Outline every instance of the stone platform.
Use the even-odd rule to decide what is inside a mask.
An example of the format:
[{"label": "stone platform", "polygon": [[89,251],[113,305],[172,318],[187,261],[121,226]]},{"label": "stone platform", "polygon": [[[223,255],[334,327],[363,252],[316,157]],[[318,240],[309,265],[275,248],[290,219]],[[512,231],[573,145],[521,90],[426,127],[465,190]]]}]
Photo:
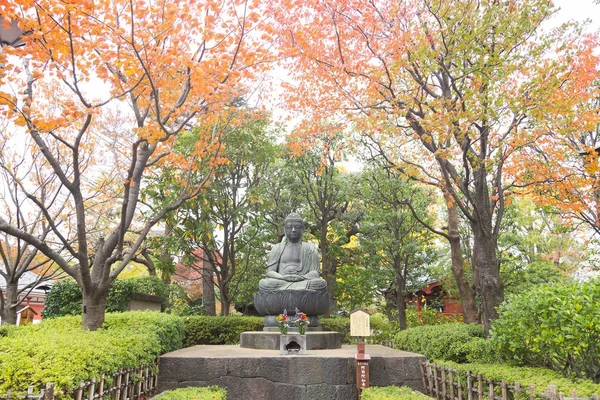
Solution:
[{"label": "stone platform", "polygon": [[[356,346],[344,345],[341,349],[308,351],[307,355],[279,355],[279,350],[259,350],[227,345],[199,345],[165,354],[159,358],[158,392],[182,387],[215,385],[226,388],[229,400],[269,400],[273,399],[298,400],[351,400],[357,398],[355,360]],[[365,352],[371,356],[370,369],[370,378],[371,386],[405,385],[422,391],[419,363],[424,360],[423,356],[376,345],[367,345]]]},{"label": "stone platform", "polygon": [[[270,332],[250,331],[241,333],[240,338],[240,347],[252,349],[275,350],[280,350],[280,332]],[[320,331],[312,332],[306,332],[306,338],[307,350],[341,349],[341,334],[337,332],[328,332]]]}]

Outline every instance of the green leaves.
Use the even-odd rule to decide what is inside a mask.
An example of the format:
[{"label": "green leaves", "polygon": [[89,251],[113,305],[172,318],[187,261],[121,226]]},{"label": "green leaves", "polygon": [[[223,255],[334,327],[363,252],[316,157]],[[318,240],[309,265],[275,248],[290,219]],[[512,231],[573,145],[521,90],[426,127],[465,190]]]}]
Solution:
[{"label": "green leaves", "polygon": [[258,331],[263,329],[263,321],[262,317],[247,317],[231,316],[225,317],[203,316],[192,316],[184,319],[185,327],[185,338],[184,342],[186,347],[201,344],[235,344],[239,343],[241,333],[247,331]]},{"label": "green leaves", "polygon": [[102,374],[109,375],[122,368],[129,368],[153,363],[158,355],[183,347],[183,321],[177,317],[154,312],[131,312],[107,315],[104,327],[96,331],[81,330],[81,317],[71,316],[51,319],[38,324],[8,330],[7,335],[0,340],[0,393],[4,394],[8,389],[16,393],[24,393],[30,385],[40,388],[48,382],[54,382],[57,391],[71,389],[82,381],[100,377]]},{"label": "green leaves", "polygon": [[499,348],[499,352],[504,359],[521,365],[544,366],[569,377],[586,378],[600,384],[600,309],[598,305],[600,301],[600,282],[596,280],[588,283],[566,283],[541,286],[530,291],[510,298],[500,307],[500,318],[492,325],[492,338]]},{"label": "green leaves", "polygon": [[478,360],[485,356],[487,360],[494,360],[496,352],[483,337],[483,326],[478,324],[472,324],[452,323],[439,325],[417,327],[398,332],[395,337],[395,347],[400,349],[425,355],[429,360],[443,360],[461,363]]}]

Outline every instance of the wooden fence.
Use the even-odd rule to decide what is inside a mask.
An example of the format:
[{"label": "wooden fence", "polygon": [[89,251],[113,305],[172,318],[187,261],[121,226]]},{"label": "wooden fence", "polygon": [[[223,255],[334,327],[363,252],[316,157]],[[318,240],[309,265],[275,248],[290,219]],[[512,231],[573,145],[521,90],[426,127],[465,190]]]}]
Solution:
[{"label": "wooden fence", "polygon": [[460,373],[449,368],[428,362],[421,362],[422,384],[426,394],[438,400],[506,400],[521,399],[534,400],[538,399],[553,400],[600,400],[599,396],[595,394],[590,398],[577,397],[576,392],[570,393],[571,397],[565,397],[562,393],[558,393],[556,385],[549,385],[544,394],[536,394],[535,385],[530,385],[523,388],[517,380],[510,386],[506,381],[496,382],[486,379],[480,374],[475,375],[469,372]]},{"label": "wooden fence", "polygon": [[[136,400],[149,398],[152,393],[156,389],[158,377],[158,366],[155,364],[151,366],[146,366],[130,369],[123,369],[114,374],[107,380],[104,375],[98,380],[94,379],[86,382],[82,382],[79,386],[74,388],[67,393],[70,398],[77,400],[91,400],[100,399],[123,400]],[[34,387],[28,387],[27,394],[13,394],[9,391],[5,397],[1,397],[0,400],[54,400],[57,398],[53,383],[48,383],[40,393],[34,393]]]}]

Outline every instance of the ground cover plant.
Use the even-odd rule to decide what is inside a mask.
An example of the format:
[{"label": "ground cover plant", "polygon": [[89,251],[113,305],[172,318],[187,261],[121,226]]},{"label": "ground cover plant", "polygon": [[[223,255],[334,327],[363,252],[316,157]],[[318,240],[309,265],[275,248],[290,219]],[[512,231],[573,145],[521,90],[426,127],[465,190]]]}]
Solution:
[{"label": "ground cover plant", "polygon": [[370,387],[362,390],[361,398],[364,400],[394,400],[398,399],[407,400],[427,400],[432,398],[406,387],[397,387],[391,386],[389,387]]},{"label": "ground cover plant", "polygon": [[225,400],[227,395],[225,390],[216,386],[209,387],[194,387],[182,388],[162,393],[154,398],[156,400]]},{"label": "ground cover plant", "polygon": [[114,373],[120,369],[152,364],[159,355],[182,347],[183,339],[183,321],[178,317],[166,314],[151,312],[109,313],[101,330],[91,331],[81,329],[81,317],[73,316],[51,319],[38,324],[3,330],[5,335],[0,342],[0,395],[4,395],[10,389],[14,394],[26,392],[28,386],[40,388],[49,382],[53,382],[60,397],[82,381]]},{"label": "ground cover plant", "polygon": [[526,388],[530,385],[534,385],[538,394],[545,394],[546,388],[551,385],[556,385],[558,392],[567,395],[571,395],[575,390],[578,397],[586,397],[590,398],[595,394],[600,393],[600,384],[594,384],[591,380],[577,379],[569,379],[556,372],[550,370],[546,368],[524,367],[512,366],[505,364],[497,363],[493,364],[473,363],[468,363],[462,364],[446,361],[437,363],[450,368],[464,376],[469,370],[473,375],[481,374],[486,381],[489,380],[496,382],[506,381],[509,385],[513,385],[515,381],[519,381],[522,388]]}]

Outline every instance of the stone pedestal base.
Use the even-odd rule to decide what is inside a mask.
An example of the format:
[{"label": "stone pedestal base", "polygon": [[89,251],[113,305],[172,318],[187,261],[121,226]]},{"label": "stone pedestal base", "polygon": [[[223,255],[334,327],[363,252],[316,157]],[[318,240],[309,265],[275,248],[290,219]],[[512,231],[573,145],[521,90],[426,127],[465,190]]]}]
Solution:
[{"label": "stone pedestal base", "polygon": [[[167,390],[192,386],[210,386],[215,385],[227,389],[227,400],[265,400],[274,399],[297,400],[349,400],[357,398],[356,371],[356,345],[344,346],[340,349],[323,351],[310,351],[304,356],[281,356],[278,350],[257,350],[223,345],[205,346],[188,347],[159,357],[158,393]],[[374,345],[367,345],[365,350],[371,357],[370,366],[370,386],[405,385],[417,390],[422,390],[420,363],[425,360],[423,356]]]},{"label": "stone pedestal base", "polygon": [[[278,332],[269,332],[252,331],[248,332],[243,332],[240,337],[240,347],[251,349],[274,350],[280,350],[281,346],[280,338],[282,335]],[[301,335],[306,338],[306,350],[340,349],[342,345],[341,334],[337,332],[315,332],[307,331],[305,335]],[[300,336],[299,333],[293,336]],[[288,332],[293,335],[293,332]]]},{"label": "stone pedestal base", "polygon": [[262,316],[282,314],[286,310],[290,315],[294,313],[296,308],[308,316],[324,315],[329,309],[329,298],[326,290],[315,291],[307,290],[282,290],[280,291],[259,291],[254,294],[254,304],[256,309]]},{"label": "stone pedestal base", "polygon": [[280,337],[280,355],[304,355],[307,353],[306,342],[306,335],[294,334],[281,334]]}]

